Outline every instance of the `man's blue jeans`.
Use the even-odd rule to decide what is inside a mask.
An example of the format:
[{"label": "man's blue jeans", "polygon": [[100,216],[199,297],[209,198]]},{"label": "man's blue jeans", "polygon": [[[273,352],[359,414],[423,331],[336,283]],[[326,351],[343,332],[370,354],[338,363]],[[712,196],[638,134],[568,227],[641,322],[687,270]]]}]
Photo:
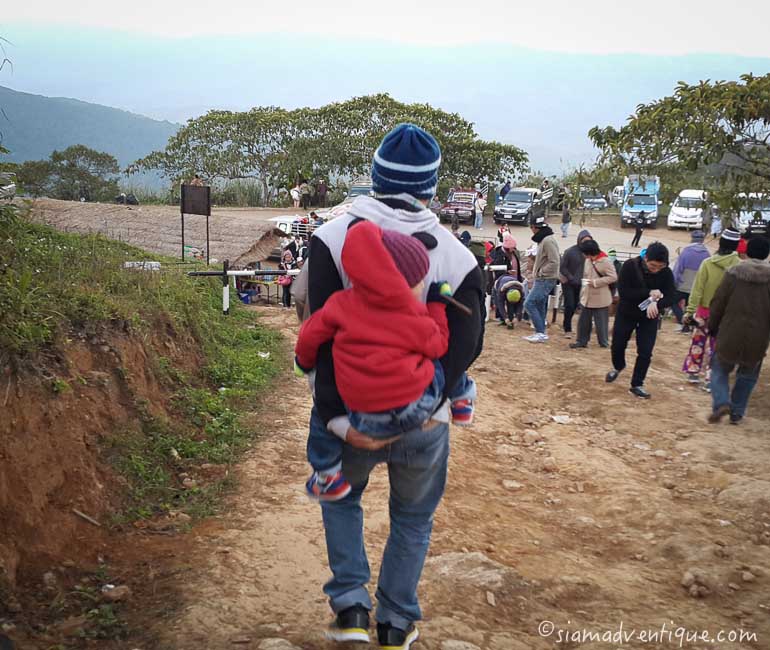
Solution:
[{"label": "man's blue jeans", "polygon": [[[430,541],[435,510],[444,494],[449,453],[449,426],[443,422],[426,430],[420,429],[409,432],[385,449],[372,452],[345,445],[343,456],[343,473],[352,486],[350,494],[342,500],[321,503],[329,564],[334,577],[323,587],[335,614],[357,604],[371,609],[372,603],[366,587],[370,579],[370,570],[364,544],[361,497],[367,485],[370,472],[378,463],[387,463],[390,483],[390,533],[385,547],[377,588],[377,621],[405,629],[410,622],[421,619],[417,589]],[[314,408],[311,414],[310,428],[325,426]]]},{"label": "man's blue jeans", "polygon": [[719,360],[718,353],[712,358],[711,373],[711,383],[712,405],[714,411],[725,405],[729,406],[731,415],[744,417],[750,396],[757,382],[761,367],[761,362],[754,367],[738,366],[736,374],[735,383],[731,394],[729,386],[729,376],[736,364],[729,364]]},{"label": "man's blue jeans", "polygon": [[546,324],[548,300],[549,295],[556,285],[556,279],[536,279],[532,288],[528,294],[524,306],[530,317],[537,333],[545,334],[546,328]]}]

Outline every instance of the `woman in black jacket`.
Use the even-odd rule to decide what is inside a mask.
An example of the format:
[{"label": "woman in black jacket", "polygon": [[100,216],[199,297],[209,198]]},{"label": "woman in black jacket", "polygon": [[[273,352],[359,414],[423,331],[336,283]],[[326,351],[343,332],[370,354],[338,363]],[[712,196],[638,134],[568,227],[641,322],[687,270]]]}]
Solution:
[{"label": "woman in black jacket", "polygon": [[632,377],[630,392],[638,397],[647,399],[651,396],[643,386],[651,361],[657,334],[659,318],[664,309],[674,303],[676,292],[673,275],[669,265],[669,255],[667,247],[658,241],[648,246],[645,258],[637,257],[623,263],[618,281],[618,288],[620,297],[613,329],[613,337],[611,349],[613,369],[606,376],[607,383],[614,382],[625,367],[625,350],[632,334],[636,333],[637,355]]}]

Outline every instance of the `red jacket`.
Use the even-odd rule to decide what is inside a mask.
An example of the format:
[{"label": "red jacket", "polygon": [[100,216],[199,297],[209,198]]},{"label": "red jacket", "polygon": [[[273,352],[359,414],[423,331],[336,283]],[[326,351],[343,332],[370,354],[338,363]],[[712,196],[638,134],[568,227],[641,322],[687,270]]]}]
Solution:
[{"label": "red jacket", "polygon": [[447,353],[449,335],[445,304],[436,302],[422,303],[415,298],[382,242],[382,231],[373,223],[364,221],[351,228],[347,235],[341,258],[343,266],[352,283],[351,288],[334,293],[301,327],[295,349],[298,363],[304,370],[315,367],[319,346],[334,339],[332,350],[337,388],[348,409],[364,412],[379,412],[403,406],[419,398],[434,378],[434,361]]}]

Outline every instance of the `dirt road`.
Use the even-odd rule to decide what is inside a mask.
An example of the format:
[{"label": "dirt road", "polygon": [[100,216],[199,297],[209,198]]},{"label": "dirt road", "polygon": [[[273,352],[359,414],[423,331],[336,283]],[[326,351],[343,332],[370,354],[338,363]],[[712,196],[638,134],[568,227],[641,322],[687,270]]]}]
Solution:
[{"label": "dirt road", "polygon": [[[645,402],[631,397],[623,380],[609,386],[602,381],[610,360],[606,349],[568,350],[568,340],[555,335],[547,345],[532,346],[520,338],[529,331],[489,328],[484,352],[471,370],[481,389],[475,427],[453,430],[448,490],[437,514],[432,546],[420,590],[425,617],[418,646],[432,650],[517,650],[563,647],[604,648],[770,648],[770,481],[766,472],[770,450],[770,375],[764,370],[743,426],[705,424],[710,396],[684,383],[679,369],[688,341],[665,323],[648,381],[654,399]],[[168,650],[252,648],[290,650],[290,644],[307,649],[332,647],[322,637],[330,617],[321,588],[328,574],[319,508],[302,495],[307,472],[304,448],[310,399],[305,382],[287,374],[254,423],[260,438],[239,470],[240,484],[224,515],[197,526],[176,565],[176,591],[183,604],[174,614],[150,622]],[[386,470],[377,469],[365,496],[367,543],[374,576],[388,531]],[[258,307],[255,315],[265,325],[281,329],[290,340],[298,329],[292,312],[273,307]],[[678,641],[678,627],[690,634],[744,631],[755,638],[718,643]],[[617,635],[620,626],[631,638],[556,644],[558,633]],[[639,640],[641,630],[660,631],[657,642]]]}]

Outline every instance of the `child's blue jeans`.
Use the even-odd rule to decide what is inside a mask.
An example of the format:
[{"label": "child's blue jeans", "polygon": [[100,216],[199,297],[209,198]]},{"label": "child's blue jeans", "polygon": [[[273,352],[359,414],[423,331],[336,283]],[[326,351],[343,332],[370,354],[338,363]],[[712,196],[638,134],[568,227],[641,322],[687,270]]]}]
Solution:
[{"label": "child's blue jeans", "polygon": [[[352,427],[364,434],[377,438],[385,438],[399,435],[418,429],[432,417],[442,402],[445,382],[444,372],[440,362],[434,361],[434,377],[431,383],[417,400],[404,406],[382,412],[370,413],[349,411],[348,415]],[[316,427],[311,427],[307,443],[308,460],[316,472],[333,473],[340,469],[344,441],[330,431]],[[450,401],[476,398],[476,383],[465,372],[449,396]]]}]

